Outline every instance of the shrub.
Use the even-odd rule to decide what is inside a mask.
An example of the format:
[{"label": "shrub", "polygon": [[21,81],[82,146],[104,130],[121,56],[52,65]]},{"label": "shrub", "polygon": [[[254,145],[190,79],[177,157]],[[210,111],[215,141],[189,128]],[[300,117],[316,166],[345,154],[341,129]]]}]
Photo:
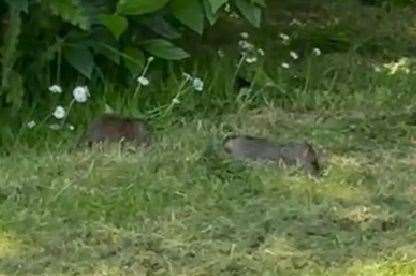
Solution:
[{"label": "shrub", "polygon": [[199,0],[195,1],[183,0],[93,0],[89,1],[73,0],[41,0],[37,1],[21,0],[6,0],[5,4],[0,2],[3,20],[2,25],[1,77],[0,90],[2,97],[1,106],[12,106],[15,110],[21,106],[24,100],[30,102],[40,98],[47,103],[46,87],[53,84],[65,85],[69,83],[103,79],[116,83],[123,83],[127,74],[130,79],[138,77],[146,63],[146,54],[168,60],[182,60],[190,56],[186,51],[175,45],[174,41],[180,38],[183,32],[189,30],[202,34],[207,26],[214,25],[220,13],[231,7],[240,13],[254,26],[260,26],[261,8],[265,5],[264,0]]}]

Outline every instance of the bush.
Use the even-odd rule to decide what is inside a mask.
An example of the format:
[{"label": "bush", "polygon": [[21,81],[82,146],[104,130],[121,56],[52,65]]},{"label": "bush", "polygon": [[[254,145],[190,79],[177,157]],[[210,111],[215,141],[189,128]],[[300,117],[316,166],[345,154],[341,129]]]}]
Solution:
[{"label": "bush", "polygon": [[191,56],[185,50],[175,45],[174,41],[181,38],[182,32],[190,30],[202,35],[207,25],[211,26],[215,24],[220,14],[230,7],[237,10],[254,26],[260,26],[261,8],[265,6],[264,0],[200,0],[196,1],[182,0],[93,0],[89,1],[73,0],[41,0],[37,1],[21,0],[6,0],[6,3],[0,3],[3,21],[1,27],[3,31],[1,52],[1,106],[12,106],[15,111],[25,102],[32,103],[38,99],[48,103],[48,98],[45,87],[52,84],[66,85],[76,82],[82,84],[87,80],[98,82],[102,80],[119,84],[126,83],[126,74],[129,79],[137,78],[145,66],[147,54],[167,60],[182,60]]}]

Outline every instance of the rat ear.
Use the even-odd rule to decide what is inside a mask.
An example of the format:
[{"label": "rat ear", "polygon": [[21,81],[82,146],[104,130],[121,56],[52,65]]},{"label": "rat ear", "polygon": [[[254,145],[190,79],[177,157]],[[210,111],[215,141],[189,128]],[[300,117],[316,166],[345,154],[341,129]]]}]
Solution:
[{"label": "rat ear", "polygon": [[235,134],[231,134],[226,136],[225,136],[223,144],[227,143],[228,141],[236,139],[236,138],[239,136]]}]

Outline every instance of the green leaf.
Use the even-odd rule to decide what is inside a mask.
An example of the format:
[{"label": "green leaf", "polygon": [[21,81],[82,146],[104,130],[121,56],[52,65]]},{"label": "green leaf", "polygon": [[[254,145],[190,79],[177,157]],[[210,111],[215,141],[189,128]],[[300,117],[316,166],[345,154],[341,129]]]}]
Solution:
[{"label": "green leaf", "polygon": [[1,79],[0,96],[4,91],[8,87],[11,80],[11,73],[18,57],[18,53],[17,48],[19,41],[19,37],[21,32],[22,20],[20,13],[18,10],[12,7],[10,12],[9,23],[10,28],[7,28],[4,34],[4,44],[1,50]]},{"label": "green leaf", "polygon": [[120,62],[120,56],[122,53],[114,46],[110,45],[106,43],[93,43],[92,48],[93,46],[93,50],[94,56],[101,55],[118,65]]},{"label": "green leaf", "polygon": [[143,24],[153,31],[157,33],[165,38],[172,40],[173,39],[177,39],[181,37],[181,33],[178,32],[170,23],[166,21],[162,15],[155,15],[153,16],[147,17],[143,17],[142,20]]},{"label": "green leaf", "polygon": [[125,17],[117,15],[99,15],[98,18],[103,25],[107,27],[113,34],[116,38],[118,40],[121,34],[127,29],[128,25],[128,21]]},{"label": "green leaf", "polygon": [[212,11],[212,9],[209,3],[209,0],[203,0],[203,2],[205,10],[205,14],[207,19],[211,26],[215,24],[218,18],[218,14]]},{"label": "green leaf", "polygon": [[46,4],[49,8],[53,14],[59,16],[67,22],[84,30],[89,30],[90,26],[90,19],[85,9],[82,5],[78,0],[42,0],[42,4]]},{"label": "green leaf", "polygon": [[145,57],[143,52],[141,51],[136,47],[126,47],[123,51],[125,55],[129,57],[130,58],[123,58],[125,66],[130,72],[132,75],[136,75],[143,70],[143,69],[145,65]]},{"label": "green leaf", "polygon": [[80,73],[89,78],[91,77],[92,69],[93,71],[94,63],[93,56],[87,46],[81,45],[76,45],[72,46],[73,45],[66,47],[64,50],[64,58]]},{"label": "green leaf", "polygon": [[212,13],[215,14],[224,4],[228,2],[228,0],[207,0],[208,4],[209,3]]},{"label": "green leaf", "polygon": [[18,108],[22,105],[23,96],[24,92],[23,80],[22,76],[18,73],[14,71],[10,71],[10,81],[8,87],[6,91],[6,95],[5,99],[7,103],[9,103],[13,105],[13,107]]},{"label": "green leaf", "polygon": [[204,33],[203,32],[204,24],[204,12],[203,7],[200,0],[173,0],[170,5],[173,15],[183,24],[200,34]]},{"label": "green leaf", "polygon": [[6,1],[9,5],[10,6],[14,9],[19,12],[23,12],[21,11],[28,13],[28,4],[29,6],[28,0],[6,0]]},{"label": "green leaf", "polygon": [[257,4],[262,7],[263,7],[263,8],[267,6],[265,0],[252,0],[252,3]]},{"label": "green leaf", "polygon": [[260,27],[261,21],[261,8],[258,7],[247,0],[235,0],[235,3],[237,7],[243,16],[255,27]]},{"label": "green leaf", "polygon": [[177,60],[184,59],[190,57],[190,55],[182,49],[176,46],[170,42],[166,40],[160,39],[153,39],[155,40],[150,40],[146,41],[143,45],[146,51],[147,51],[151,54],[158,57],[169,60]]},{"label": "green leaf", "polygon": [[118,4],[117,9],[118,13],[124,14],[127,15],[138,15],[150,13],[157,11],[163,8],[169,1],[170,0],[121,0]]}]

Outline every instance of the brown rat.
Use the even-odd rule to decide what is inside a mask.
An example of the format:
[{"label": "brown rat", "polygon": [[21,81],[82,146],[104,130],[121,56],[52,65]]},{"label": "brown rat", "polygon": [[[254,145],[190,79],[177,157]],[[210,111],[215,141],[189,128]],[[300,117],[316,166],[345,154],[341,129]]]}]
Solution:
[{"label": "brown rat", "polygon": [[273,161],[287,165],[299,165],[307,172],[313,175],[317,176],[320,174],[321,168],[318,156],[316,152],[310,144],[306,142],[298,143],[293,142],[286,144],[275,144],[263,138],[244,135],[233,135],[226,137],[224,143],[224,147],[225,151],[237,159],[266,160]]},{"label": "brown rat", "polygon": [[90,146],[95,143],[110,142],[110,143],[117,142],[127,142],[132,143],[137,146],[150,146],[150,132],[148,124],[143,120],[135,118],[125,117],[115,114],[104,114],[92,121],[89,125],[85,133],[80,140],[80,144],[86,143]]}]

